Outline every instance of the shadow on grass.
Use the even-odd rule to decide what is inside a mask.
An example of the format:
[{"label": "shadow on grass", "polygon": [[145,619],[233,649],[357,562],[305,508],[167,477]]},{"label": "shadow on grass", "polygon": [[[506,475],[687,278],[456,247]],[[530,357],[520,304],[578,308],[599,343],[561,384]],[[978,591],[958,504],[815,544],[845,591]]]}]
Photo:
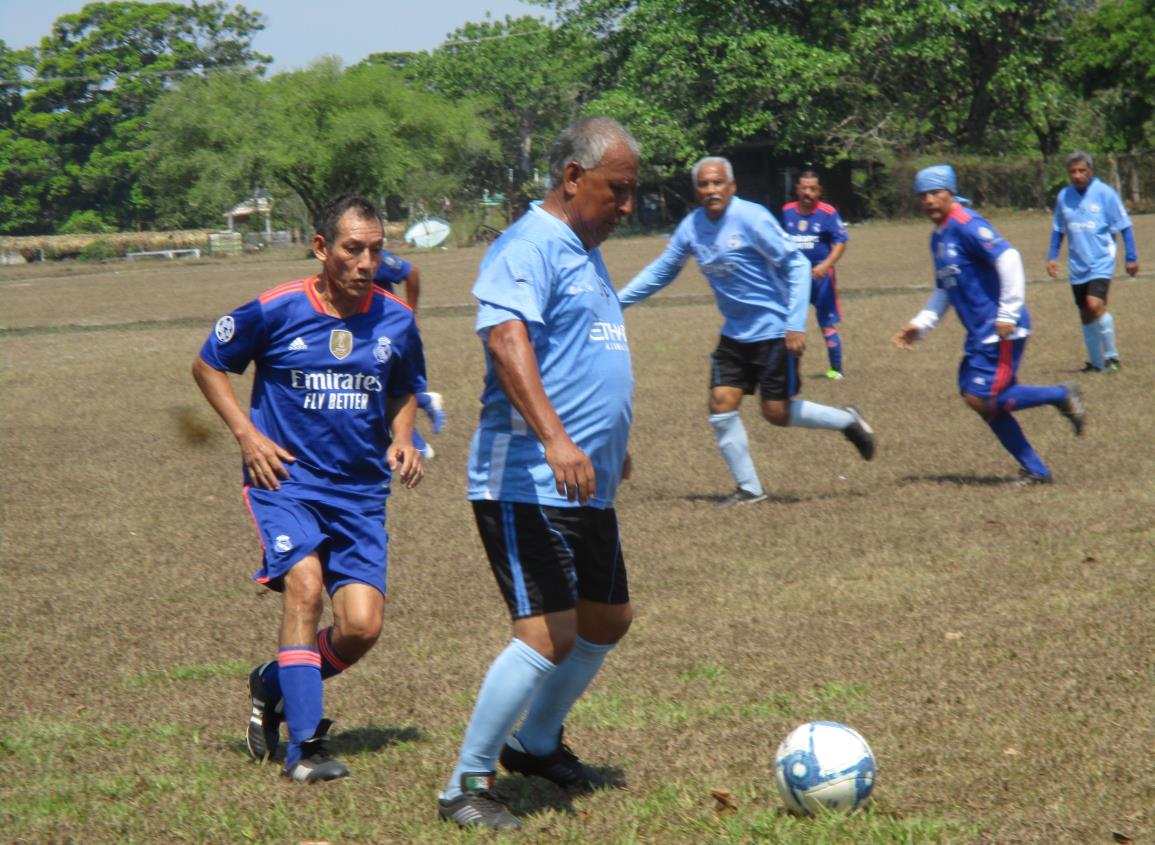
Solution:
[{"label": "shadow on grass", "polygon": [[926,482],[959,486],[993,487],[1010,486],[1016,486],[1020,483],[1017,477],[964,474],[934,474],[932,475],[911,475],[903,476],[901,480],[909,483]]},{"label": "shadow on grass", "polygon": [[[530,815],[549,810],[564,814],[577,815],[573,800],[591,793],[580,790],[566,790],[542,778],[506,774],[497,781],[494,791],[500,799],[508,805],[511,811],[518,816]],[[615,788],[626,788],[625,772],[617,767],[593,766],[592,769],[602,775]]]},{"label": "shadow on grass", "polygon": [[[343,755],[356,755],[374,752],[406,742],[416,742],[425,738],[423,732],[414,726],[394,727],[366,726],[333,733],[330,747],[333,753]],[[229,744],[229,750],[239,755],[250,756],[244,739]],[[277,751],[271,759],[280,762],[284,761],[287,742],[283,735]]]}]

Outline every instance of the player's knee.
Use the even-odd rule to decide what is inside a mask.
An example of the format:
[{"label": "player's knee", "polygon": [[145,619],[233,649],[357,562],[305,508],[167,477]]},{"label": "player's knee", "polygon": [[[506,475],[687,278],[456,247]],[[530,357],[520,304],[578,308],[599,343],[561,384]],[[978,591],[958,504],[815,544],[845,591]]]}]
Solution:
[{"label": "player's knee", "polygon": [[790,417],[788,406],[784,407],[775,405],[763,404],[762,414],[765,420],[775,426],[782,427],[788,426]]}]

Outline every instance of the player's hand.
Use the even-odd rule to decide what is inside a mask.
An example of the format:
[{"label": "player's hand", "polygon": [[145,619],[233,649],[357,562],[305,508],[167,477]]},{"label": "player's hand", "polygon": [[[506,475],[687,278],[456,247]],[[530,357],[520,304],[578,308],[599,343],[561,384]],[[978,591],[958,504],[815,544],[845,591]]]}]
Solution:
[{"label": "player's hand", "polygon": [[632,456],[627,452],[622,467],[622,480],[628,480],[632,474]]},{"label": "player's hand", "polygon": [[804,354],[806,346],[806,337],[804,332],[795,332],[787,331],[785,335],[785,343],[787,351],[796,357],[800,357]]},{"label": "player's hand", "polygon": [[592,463],[587,455],[566,436],[545,446],[545,458],[547,463],[554,472],[557,492],[566,497],[568,501],[577,501],[584,506],[596,490],[596,477]]},{"label": "player's hand", "polygon": [[891,344],[900,349],[906,351],[912,351],[914,342],[919,339],[919,328],[912,323],[908,323],[891,337]]},{"label": "player's hand", "polygon": [[280,489],[280,480],[289,478],[290,474],[286,464],[296,460],[295,456],[253,427],[237,438],[241,451],[243,461],[248,470],[250,478],[255,486],[263,489],[276,490]]},{"label": "player's hand", "polygon": [[821,263],[812,267],[812,279],[815,281],[820,281],[825,278],[830,268],[825,263]]},{"label": "player's hand", "polygon": [[1059,274],[1059,265],[1057,260],[1048,260],[1046,263],[1046,271],[1051,278],[1058,278]]},{"label": "player's hand", "polygon": [[395,478],[407,489],[412,489],[416,487],[424,476],[424,459],[420,451],[409,441],[399,441],[395,440],[390,446],[387,452],[387,463]]},{"label": "player's hand", "polygon": [[1133,278],[1137,276],[1140,269],[1139,264],[1136,260],[1135,262],[1126,262],[1125,265],[1126,272]]},{"label": "player's hand", "polygon": [[995,330],[1000,339],[1005,340],[1013,333],[1016,327],[1015,323],[1003,321],[996,321],[995,326]]}]

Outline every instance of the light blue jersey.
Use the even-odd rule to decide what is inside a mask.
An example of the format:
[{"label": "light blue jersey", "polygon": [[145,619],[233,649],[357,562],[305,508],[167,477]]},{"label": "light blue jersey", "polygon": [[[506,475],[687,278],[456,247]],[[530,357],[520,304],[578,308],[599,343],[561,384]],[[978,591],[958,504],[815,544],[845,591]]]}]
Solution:
[{"label": "light blue jersey", "polygon": [[[1083,284],[1100,279],[1109,280],[1114,273],[1117,252],[1115,235],[1131,228],[1132,223],[1117,193],[1095,176],[1082,194],[1072,185],[1066,186],[1058,195],[1053,218],[1053,232],[1068,238],[1069,272],[1071,284]],[[1057,258],[1057,244],[1054,251]]]},{"label": "light blue jersey", "polygon": [[[472,291],[479,304],[476,329],[484,341],[490,328],[513,319],[527,324],[544,388],[569,437],[591,460],[596,476],[596,491],[586,505],[598,508],[611,508],[622,474],[632,414],[633,375],[622,310],[598,249],[587,250],[569,226],[536,204],[495,242],[484,258]],[[555,507],[578,506],[557,492],[553,470],[546,464],[543,445],[509,401],[498,380],[487,348],[487,365],[479,426],[473,435],[468,470],[468,499],[546,504]]]},{"label": "light blue jersey", "polygon": [[718,307],[724,318],[721,335],[745,343],[784,337],[786,332],[804,332],[810,297],[811,264],[784,231],[769,210],[759,204],[733,197],[718,221],[711,221],[703,208],[698,208],[680,222],[666,250],[618,293],[623,306],[629,306],[661,290],[675,279],[692,254],[714,292]]}]

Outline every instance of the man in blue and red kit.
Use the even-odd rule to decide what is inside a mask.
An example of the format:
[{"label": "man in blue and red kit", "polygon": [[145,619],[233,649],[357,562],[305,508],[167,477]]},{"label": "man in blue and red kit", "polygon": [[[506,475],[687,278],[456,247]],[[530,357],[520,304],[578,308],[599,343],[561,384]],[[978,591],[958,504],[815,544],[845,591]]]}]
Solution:
[{"label": "man in blue and red kit", "polygon": [[830,380],[840,380],[844,377],[842,343],[838,328],[841,318],[841,310],[837,290],[835,265],[844,253],[848,239],[846,227],[834,206],[821,201],[822,187],[818,174],[810,169],[800,172],[795,188],[797,200],[786,204],[782,210],[783,227],[812,266],[811,301],[828,350],[829,368],[825,375]]},{"label": "man in blue and red kit", "polygon": [[[291,780],[308,783],[346,777],[350,772],[328,752],[325,741],[330,722],[323,718],[323,680],[349,667],[369,651],[381,632],[386,585],[387,545],[385,506],[392,477],[410,489],[423,478],[423,461],[412,440],[417,394],[425,388],[423,347],[410,307],[372,282],[384,244],[383,224],[374,206],[362,197],[346,194],[333,199],[317,216],[313,248],[322,265],[318,276],[284,283],[219,319],[193,366],[193,378],[236,438],[244,464],[244,494],[263,546],[263,564],[253,578],[284,595],[277,659],[258,666],[249,676],[251,711],[246,741],[252,757],[264,761],[276,753],[283,720],[290,735],[282,774]],[[249,414],[241,408],[228,373],[242,373],[251,362],[256,366]],[[334,625],[318,631],[325,592],[331,597]]]},{"label": "man in blue and red kit", "polygon": [[1121,367],[1116,343],[1113,317],[1107,310],[1108,293],[1116,262],[1116,236],[1121,236],[1124,245],[1126,273],[1135,278],[1139,271],[1138,256],[1130,218],[1117,193],[1094,175],[1093,160],[1089,154],[1077,150],[1066,158],[1070,183],[1058,195],[1054,212],[1052,234],[1046,265],[1047,272],[1053,279],[1059,275],[1058,259],[1064,234],[1068,237],[1069,272],[1073,296],[1080,313],[1083,335],[1088,358],[1082,372],[1118,372]]},{"label": "man in blue and red kit", "polygon": [[[416,316],[420,294],[420,275],[419,268],[410,262],[383,249],[380,263],[373,279],[374,283],[391,293],[396,293],[396,284],[405,283],[405,300]],[[439,392],[423,391],[417,394],[418,407],[429,416],[434,434],[440,434],[445,421],[443,398]],[[431,459],[434,455],[433,447],[426,443],[418,430],[414,429],[413,436],[415,444],[426,460]]]},{"label": "man in blue and red kit", "polygon": [[950,307],[954,305],[966,334],[957,382],[964,401],[985,420],[998,439],[1020,464],[1020,484],[1051,483],[1051,472],[1029,443],[1011,411],[1046,405],[1055,406],[1071,423],[1077,436],[1083,433],[1086,407],[1076,385],[1028,386],[1017,383],[1017,373],[1030,331],[1030,318],[1025,303],[1025,275],[1020,253],[985,220],[958,202],[956,174],[950,165],[937,165],[920,170],[915,179],[915,192],[923,209],[936,228],[931,238],[931,250],[936,272],[936,286],[925,308],[892,337],[893,345],[907,351],[933,327]]}]

